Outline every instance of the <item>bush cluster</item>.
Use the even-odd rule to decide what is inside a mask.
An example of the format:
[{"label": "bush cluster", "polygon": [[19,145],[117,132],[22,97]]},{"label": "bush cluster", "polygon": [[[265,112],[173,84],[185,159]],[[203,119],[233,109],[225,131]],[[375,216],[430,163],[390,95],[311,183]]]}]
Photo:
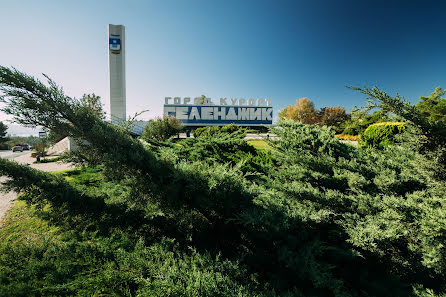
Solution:
[{"label": "bush cluster", "polygon": [[195,138],[196,137],[209,136],[216,135],[222,133],[233,133],[238,131],[245,132],[246,132],[246,129],[240,126],[233,124],[229,124],[231,125],[219,126],[212,126],[202,127],[195,129],[193,133]]},{"label": "bush cluster", "polygon": [[350,135],[336,134],[335,136],[340,139],[343,140],[356,141],[360,141],[358,140],[362,137],[359,135]]},{"label": "bush cluster", "polygon": [[26,76],[0,68],[0,85],[3,71],[14,78],[7,83],[27,90],[27,96],[17,98],[14,87],[6,96],[13,96],[8,108],[21,121],[45,117],[48,125],[61,125],[70,135],[90,141],[97,167],[57,175],[41,172],[0,158],[0,174],[10,177],[4,187],[22,192],[21,198],[36,211],[32,214],[58,228],[58,237],[32,237],[23,245],[13,236],[0,243],[0,295],[55,296],[113,295],[119,296],[443,296],[446,292],[446,182],[438,176],[438,165],[428,156],[401,146],[388,146],[380,150],[362,149],[338,142],[333,129],[299,124],[293,121],[281,122],[269,131],[279,137],[268,140],[271,149],[258,152],[242,138],[243,132],[224,133],[176,142],[153,141],[148,146],[130,137],[125,131],[102,121],[89,110],[73,102],[57,88],[48,88]]},{"label": "bush cluster", "polygon": [[369,126],[364,132],[361,138],[360,145],[366,147],[381,147],[389,145],[395,143],[395,136],[403,132],[404,130],[405,124],[401,122],[383,122],[381,123],[376,123]]},{"label": "bush cluster", "polygon": [[184,128],[177,118],[171,117],[165,117],[161,118],[158,118],[150,121],[145,127],[142,136],[147,141],[153,140],[162,141],[166,140],[175,135],[181,132]]},{"label": "bush cluster", "polygon": [[[65,232],[68,241],[41,241],[25,246],[11,247],[10,243],[1,244],[2,251],[0,280],[8,292],[33,292],[37,295],[82,295],[94,292],[98,294],[174,296],[352,296],[366,293],[370,296],[407,296],[430,289],[441,293],[446,267],[446,251],[442,244],[444,237],[444,184],[433,184],[428,170],[420,170],[430,162],[413,152],[393,146],[379,152],[365,151],[339,143],[332,130],[284,121],[271,131],[280,137],[269,142],[273,148],[268,158],[258,153],[241,138],[230,143],[231,134],[186,140],[171,145],[147,146],[164,168],[155,176],[140,175],[137,171],[121,176],[119,183],[106,162],[101,169],[73,171],[66,174],[70,182],[3,161],[0,165],[3,174],[14,174],[17,181],[27,178],[34,187],[25,186],[22,199],[42,210],[38,214]],[[247,155],[260,159],[260,167],[253,166]],[[243,168],[247,163],[251,164],[249,169]]]}]

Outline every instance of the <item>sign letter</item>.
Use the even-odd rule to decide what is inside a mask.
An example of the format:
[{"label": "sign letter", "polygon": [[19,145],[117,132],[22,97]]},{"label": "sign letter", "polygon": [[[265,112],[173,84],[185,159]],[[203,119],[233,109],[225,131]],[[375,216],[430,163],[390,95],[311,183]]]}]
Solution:
[{"label": "sign letter", "polygon": [[212,120],[214,119],[213,114],[213,107],[202,107],[201,109],[202,115],[201,113],[202,120]]},{"label": "sign letter", "polygon": [[[221,120],[225,120],[226,118],[226,108],[224,107],[218,108],[220,107],[214,107],[214,120],[218,120],[220,116]],[[220,108],[220,112],[219,110]]]},{"label": "sign letter", "polygon": [[262,112],[261,119],[262,120],[272,121],[272,113],[273,109],[271,108],[262,108]]},{"label": "sign letter", "polygon": [[248,109],[251,111],[249,112],[250,116],[249,119],[252,120],[261,120],[261,114],[262,108],[252,108]]},{"label": "sign letter", "polygon": [[238,120],[249,120],[249,108],[238,108]]},{"label": "sign letter", "polygon": [[166,116],[170,116],[174,117],[176,116],[175,107],[171,106],[169,107],[164,107],[164,115]]},{"label": "sign letter", "polygon": [[231,107],[230,107],[228,111],[226,116],[226,120],[237,120],[237,114],[235,112],[235,108]]},{"label": "sign letter", "polygon": [[200,115],[198,111],[198,108],[197,107],[193,107],[192,106],[191,111],[189,115],[189,120],[195,120],[193,119],[200,120]]},{"label": "sign letter", "polygon": [[176,107],[176,118],[180,120],[187,120],[188,118],[188,107]]}]

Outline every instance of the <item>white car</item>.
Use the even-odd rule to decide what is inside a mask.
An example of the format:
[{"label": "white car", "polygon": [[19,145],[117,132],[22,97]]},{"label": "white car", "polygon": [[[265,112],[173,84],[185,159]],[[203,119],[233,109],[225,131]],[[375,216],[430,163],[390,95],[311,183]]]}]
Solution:
[{"label": "white car", "polygon": [[23,147],[21,146],[14,146],[12,149],[13,152],[20,151],[18,152],[23,152]]}]

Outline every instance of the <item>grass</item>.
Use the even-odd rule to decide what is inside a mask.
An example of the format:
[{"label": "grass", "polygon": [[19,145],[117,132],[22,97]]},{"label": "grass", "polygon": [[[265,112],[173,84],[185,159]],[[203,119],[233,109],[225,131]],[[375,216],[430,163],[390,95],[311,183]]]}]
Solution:
[{"label": "grass", "polygon": [[247,142],[254,147],[259,150],[270,150],[272,149],[266,141],[259,139],[252,139],[247,141]]},{"label": "grass", "polygon": [[59,231],[57,227],[51,226],[45,221],[39,218],[35,214],[36,210],[31,206],[27,205],[24,201],[18,201],[14,203],[13,207],[8,210],[0,227],[0,243],[21,244],[39,241],[45,238],[55,238],[59,236]]},{"label": "grass", "polygon": [[[23,201],[18,200],[14,204],[6,213],[0,227],[0,243],[9,244],[13,245],[39,241],[45,239],[56,239],[60,234],[60,230],[56,227],[49,225],[47,221],[40,219],[36,213],[38,211],[32,206],[28,205]],[[86,185],[92,185],[102,180],[101,167],[95,167],[93,168],[79,168],[63,171],[53,172],[53,174],[60,175],[66,178],[71,183]],[[49,205],[42,210],[44,211],[48,210]]]},{"label": "grass", "polygon": [[78,168],[62,171],[53,172],[53,174],[60,175],[64,177],[68,181],[72,183],[86,185],[91,185],[99,182],[102,180],[102,176],[101,171],[103,170],[99,167],[84,167]]}]

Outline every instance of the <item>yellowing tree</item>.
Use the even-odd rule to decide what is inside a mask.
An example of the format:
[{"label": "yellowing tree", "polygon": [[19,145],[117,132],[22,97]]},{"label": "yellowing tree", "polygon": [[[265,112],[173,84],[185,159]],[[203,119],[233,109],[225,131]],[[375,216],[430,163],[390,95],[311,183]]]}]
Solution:
[{"label": "yellowing tree", "polygon": [[290,105],[279,112],[279,119],[290,119],[306,124],[313,124],[318,122],[317,110],[315,109],[314,104],[308,98],[304,97],[297,100],[295,105]]},{"label": "yellowing tree", "polygon": [[321,124],[323,125],[332,126],[336,126],[348,119],[348,116],[345,111],[344,107],[337,106],[339,107],[327,107],[321,108],[320,112],[319,112],[321,119]]}]

